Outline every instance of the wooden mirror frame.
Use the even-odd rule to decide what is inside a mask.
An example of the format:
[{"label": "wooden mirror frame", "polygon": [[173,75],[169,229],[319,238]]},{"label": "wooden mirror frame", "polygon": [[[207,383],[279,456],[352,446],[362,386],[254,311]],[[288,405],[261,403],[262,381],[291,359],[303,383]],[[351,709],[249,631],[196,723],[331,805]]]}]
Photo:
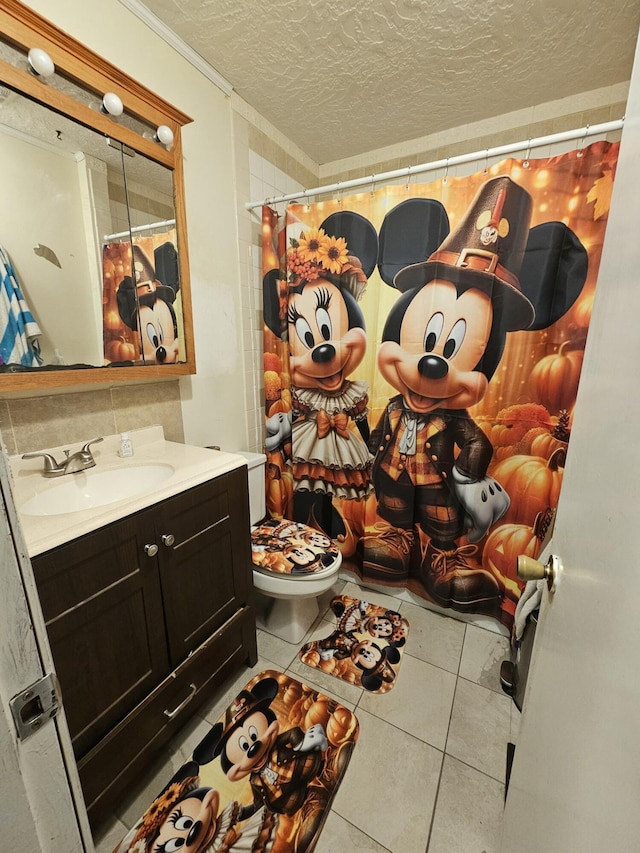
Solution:
[{"label": "wooden mirror frame", "polygon": [[186,360],[176,364],[149,364],[140,366],[71,368],[62,370],[38,370],[0,374],[0,397],[50,392],[54,389],[82,390],[86,386],[152,381],[196,373],[189,271],[182,157],[181,128],[192,119],[17,0],[4,0],[0,6],[0,38],[27,54],[33,46],[47,51],[59,72],[85,90],[102,98],[104,92],[113,92],[121,98],[127,113],[154,127],[167,124],[175,136],[171,150],[118,123],[106,115],[43,82],[36,76],[0,59],[0,81],[35,101],[123,144],[170,169],[173,175],[175,216]]}]

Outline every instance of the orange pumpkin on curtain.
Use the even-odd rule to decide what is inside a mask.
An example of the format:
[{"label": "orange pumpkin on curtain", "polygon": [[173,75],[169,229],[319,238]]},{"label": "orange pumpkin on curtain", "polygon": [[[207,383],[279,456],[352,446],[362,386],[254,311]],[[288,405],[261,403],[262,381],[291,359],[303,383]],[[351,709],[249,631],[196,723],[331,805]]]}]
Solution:
[{"label": "orange pumpkin on curtain", "polygon": [[534,399],[548,408],[550,412],[557,414],[561,409],[569,409],[575,401],[582,367],[584,352],[580,350],[570,350],[571,342],[564,342],[557,353],[546,356],[537,363],[531,373],[529,381]]},{"label": "orange pumpkin on curtain", "polygon": [[537,515],[548,507],[556,507],[559,497],[564,469],[565,453],[564,449],[557,449],[548,459],[521,455],[511,457],[499,463],[494,470],[494,476],[503,486],[511,498],[510,506],[501,521],[533,526]]}]

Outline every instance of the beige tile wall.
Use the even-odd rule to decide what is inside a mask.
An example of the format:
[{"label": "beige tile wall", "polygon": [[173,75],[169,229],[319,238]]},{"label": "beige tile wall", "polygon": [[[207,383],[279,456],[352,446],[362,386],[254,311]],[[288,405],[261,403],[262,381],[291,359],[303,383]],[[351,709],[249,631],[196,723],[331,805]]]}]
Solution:
[{"label": "beige tile wall", "polygon": [[[325,184],[365,177],[414,165],[422,164],[486,149],[603,123],[623,118],[625,112],[628,82],[585,93],[575,97],[554,101],[442,132],[420,137],[409,141],[354,157],[321,165],[319,169],[320,184]],[[563,146],[536,150],[531,156],[547,156],[577,147],[574,141]],[[477,170],[478,164],[471,163],[451,170],[450,174],[467,174]],[[620,132],[606,135],[607,140],[614,141],[620,138]],[[418,180],[430,181],[434,176],[426,173]]]},{"label": "beige tile wall", "polygon": [[48,447],[84,442],[95,437],[123,432],[155,424],[163,425],[166,439],[183,443],[184,435],[178,380],[171,380],[145,385],[134,385],[67,394],[0,400],[0,432],[9,454],[23,453]]}]

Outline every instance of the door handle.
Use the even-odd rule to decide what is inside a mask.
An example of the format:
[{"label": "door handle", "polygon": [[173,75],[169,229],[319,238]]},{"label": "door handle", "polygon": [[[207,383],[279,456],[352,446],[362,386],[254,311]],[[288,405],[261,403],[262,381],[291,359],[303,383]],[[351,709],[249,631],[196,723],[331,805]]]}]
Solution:
[{"label": "door handle", "polygon": [[520,579],[525,581],[545,579],[549,591],[554,592],[556,588],[561,565],[560,558],[554,555],[550,555],[546,564],[526,555],[519,555],[517,559],[517,574]]},{"label": "door handle", "polygon": [[157,555],[158,551],[158,546],[154,543],[144,545],[144,551],[148,557],[153,557]]},{"label": "door handle", "polygon": [[175,542],[175,538],[173,534],[162,534],[161,539],[162,543],[167,547],[173,546]]}]

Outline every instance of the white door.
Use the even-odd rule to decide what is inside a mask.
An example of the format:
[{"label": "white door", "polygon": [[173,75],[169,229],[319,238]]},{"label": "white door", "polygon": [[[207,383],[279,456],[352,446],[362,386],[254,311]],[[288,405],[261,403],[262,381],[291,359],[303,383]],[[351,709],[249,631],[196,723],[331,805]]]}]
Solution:
[{"label": "white door", "polygon": [[47,722],[27,739],[18,739],[9,704],[10,700],[52,669],[51,655],[31,571],[12,500],[7,459],[0,442],[0,568],[2,608],[0,618],[0,811],[2,815],[2,849],[32,853],[80,853],[94,850],[81,794],[67,726],[62,713],[54,720]]},{"label": "white door", "polygon": [[562,559],[563,569],[555,596],[546,595],[537,631],[505,814],[502,853],[580,853],[640,851],[640,59],[637,53],[587,348],[551,551]]}]

